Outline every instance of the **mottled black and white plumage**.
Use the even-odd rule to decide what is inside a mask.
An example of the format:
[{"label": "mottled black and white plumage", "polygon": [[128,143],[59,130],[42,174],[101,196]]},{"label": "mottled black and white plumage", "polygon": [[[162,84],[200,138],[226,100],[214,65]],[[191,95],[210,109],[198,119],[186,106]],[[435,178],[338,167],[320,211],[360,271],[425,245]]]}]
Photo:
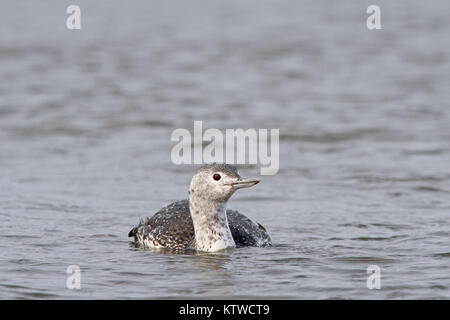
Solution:
[{"label": "mottled black and white plumage", "polygon": [[212,252],[231,247],[256,246],[265,246],[271,244],[271,239],[264,227],[255,223],[245,216],[237,211],[227,210],[226,205],[228,200],[237,189],[250,187],[258,183],[258,180],[245,180],[240,177],[235,167],[224,164],[212,164],[201,167],[196,173],[192,179],[189,190],[189,200],[177,201],[163,208],[149,218],[141,219],[140,223],[129,232],[129,237],[134,237],[135,242],[139,247],[151,248],[192,249],[202,251]]}]

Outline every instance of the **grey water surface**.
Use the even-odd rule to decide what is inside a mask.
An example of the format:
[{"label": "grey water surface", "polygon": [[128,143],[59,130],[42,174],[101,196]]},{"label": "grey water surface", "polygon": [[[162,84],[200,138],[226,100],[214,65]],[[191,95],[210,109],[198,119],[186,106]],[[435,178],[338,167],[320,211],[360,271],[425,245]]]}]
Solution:
[{"label": "grey water surface", "polygon": [[[0,299],[256,298],[337,299],[450,299],[450,26],[448,1],[256,1],[75,1],[81,8],[81,30],[66,29],[66,8],[72,1],[1,1],[0,14]],[[260,176],[258,166],[240,166],[242,175],[263,179],[256,187],[236,192],[228,204],[266,227],[273,238],[273,247],[233,249],[214,254],[197,254],[143,251],[132,246],[126,234],[143,217],[152,214],[172,201],[186,198],[188,186],[196,165],[174,165],[169,155],[175,143],[169,139],[175,128],[193,129],[194,120],[202,120],[204,128],[280,128],[280,171],[274,176]],[[367,8],[373,2],[381,7],[382,30],[366,29]],[[81,290],[68,290],[66,269],[72,264],[81,267]],[[368,290],[366,283],[370,264],[381,267],[381,289]]]}]

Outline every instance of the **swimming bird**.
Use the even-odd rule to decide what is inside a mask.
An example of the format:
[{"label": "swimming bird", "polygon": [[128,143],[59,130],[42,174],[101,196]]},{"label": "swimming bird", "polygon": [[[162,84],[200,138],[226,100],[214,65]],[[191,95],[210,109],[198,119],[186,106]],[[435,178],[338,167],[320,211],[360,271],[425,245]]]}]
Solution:
[{"label": "swimming bird", "polygon": [[138,247],[149,248],[193,249],[198,251],[213,252],[232,247],[257,246],[266,246],[271,244],[271,239],[266,230],[261,224],[255,223],[245,216],[237,211],[227,209],[227,202],[236,190],[252,187],[261,181],[242,178],[235,167],[231,165],[214,163],[200,167],[192,178],[189,189],[189,199],[175,202],[161,209],[152,216],[140,220],[139,224],[130,231],[128,236],[133,238]]}]

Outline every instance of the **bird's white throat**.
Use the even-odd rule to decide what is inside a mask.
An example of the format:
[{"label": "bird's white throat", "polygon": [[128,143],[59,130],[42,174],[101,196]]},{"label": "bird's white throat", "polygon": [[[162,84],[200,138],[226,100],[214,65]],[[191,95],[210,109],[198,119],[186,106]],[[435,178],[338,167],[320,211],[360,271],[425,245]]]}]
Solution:
[{"label": "bird's white throat", "polygon": [[225,249],[231,247],[235,247],[235,242],[232,236],[229,226],[226,213],[226,202],[203,201],[205,200],[194,197],[190,197],[189,202],[189,206],[194,226],[196,250],[209,252],[213,252]]}]

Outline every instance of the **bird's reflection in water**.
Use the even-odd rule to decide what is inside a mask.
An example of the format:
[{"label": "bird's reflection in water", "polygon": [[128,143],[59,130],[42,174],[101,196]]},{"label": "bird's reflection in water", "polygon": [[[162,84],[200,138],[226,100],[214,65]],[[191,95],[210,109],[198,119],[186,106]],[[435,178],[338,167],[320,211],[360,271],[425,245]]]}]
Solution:
[{"label": "bird's reflection in water", "polygon": [[166,248],[147,248],[143,249],[133,242],[129,242],[130,248],[133,248],[135,250],[142,250],[156,253],[166,255],[179,255],[184,256],[187,260],[192,262],[192,267],[206,270],[215,271],[226,270],[225,264],[231,261],[230,254],[232,249],[225,250],[211,253],[195,251],[196,250],[179,249],[181,250]]},{"label": "bird's reflection in water", "polygon": [[[158,254],[170,256],[175,259],[174,255],[180,257],[175,260],[182,263],[183,272],[199,281],[196,290],[198,294],[209,294],[215,295],[232,294],[237,288],[233,280],[236,272],[233,269],[233,263],[232,254],[234,249],[228,249],[216,252],[201,252],[193,250],[180,250],[164,248],[155,249],[155,248],[142,249],[134,243],[130,241],[130,247],[134,250],[142,250]],[[166,262],[170,264],[174,261],[171,259]],[[214,282],[214,288],[212,285]]]},{"label": "bird's reflection in water", "polygon": [[[196,288],[191,288],[196,295],[204,295],[210,297],[236,294],[238,288],[234,280],[235,272],[233,269],[233,263],[232,254],[234,249],[229,249],[212,253],[200,252],[193,250],[178,250],[162,248],[158,249],[143,249],[153,253],[171,256],[171,258],[180,257],[175,259],[179,262],[183,261],[182,264],[183,272],[187,276],[196,279]],[[142,250],[142,248],[138,248],[134,243],[130,243],[130,247],[136,250]]]},{"label": "bird's reflection in water", "polygon": [[198,252],[194,252],[193,255],[195,258],[191,260],[194,268],[203,270],[204,271],[227,272],[228,270],[226,265],[231,262],[230,253],[227,251],[221,251],[217,252],[211,253]]},{"label": "bird's reflection in water", "polygon": [[235,273],[233,270],[233,262],[231,256],[231,252],[233,249],[226,250],[212,253],[196,252],[193,254],[190,260],[192,263],[192,275],[196,280],[198,284],[197,293],[201,295],[206,295],[210,297],[217,296],[230,295],[235,294],[238,289],[238,287],[235,282]]}]

